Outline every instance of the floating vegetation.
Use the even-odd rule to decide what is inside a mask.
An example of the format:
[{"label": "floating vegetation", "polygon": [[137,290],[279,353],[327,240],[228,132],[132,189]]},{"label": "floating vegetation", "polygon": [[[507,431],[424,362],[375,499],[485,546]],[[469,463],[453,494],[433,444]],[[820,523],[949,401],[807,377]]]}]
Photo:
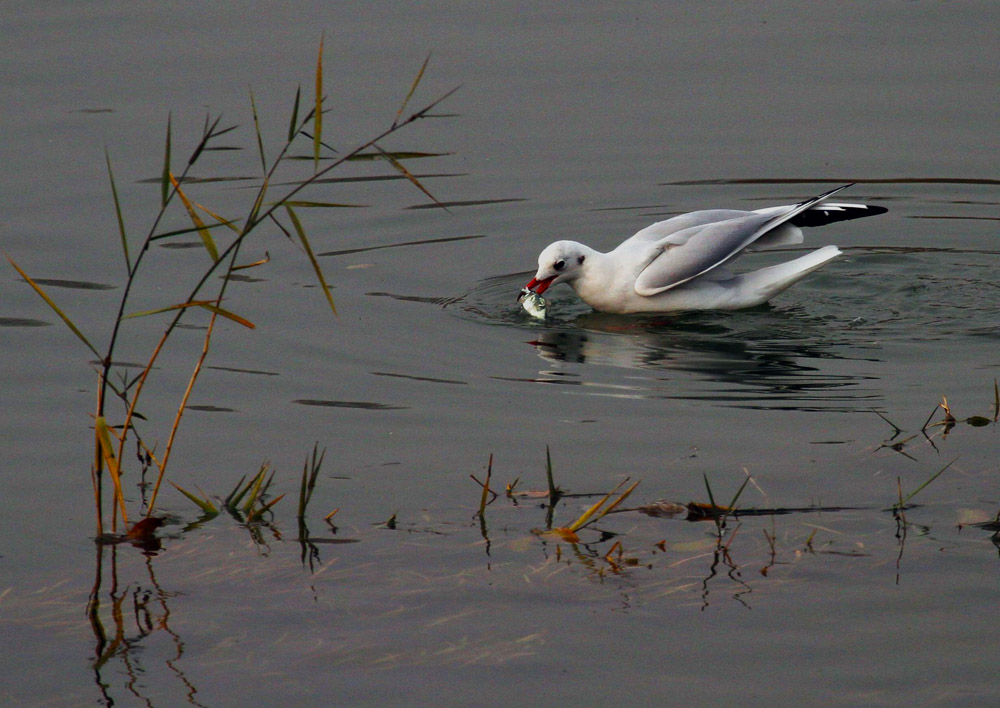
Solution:
[{"label": "floating vegetation", "polygon": [[[982,428],[996,424],[1000,418],[1000,384],[994,378],[992,390],[992,412],[985,415],[974,415],[963,418],[959,418],[954,415],[946,396],[935,406],[919,430],[909,436],[898,439],[906,431],[879,411],[872,411],[892,427],[893,433],[891,437],[880,444],[878,449],[890,449],[912,460],[916,459],[909,451],[912,441],[924,442],[936,451],[935,437],[945,438],[959,425],[967,425],[973,428]],[[939,412],[944,413],[938,421],[933,420]]]}]

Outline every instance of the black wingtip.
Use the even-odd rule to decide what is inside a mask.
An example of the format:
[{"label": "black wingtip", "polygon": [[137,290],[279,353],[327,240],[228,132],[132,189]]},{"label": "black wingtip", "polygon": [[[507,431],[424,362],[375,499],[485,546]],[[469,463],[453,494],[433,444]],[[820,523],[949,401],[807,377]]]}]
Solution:
[{"label": "black wingtip", "polygon": [[844,204],[836,205],[836,208],[825,208],[824,204],[820,203],[802,212],[791,219],[789,223],[801,227],[810,227],[821,226],[831,223],[879,215],[888,212],[887,208],[879,205],[857,204]]}]

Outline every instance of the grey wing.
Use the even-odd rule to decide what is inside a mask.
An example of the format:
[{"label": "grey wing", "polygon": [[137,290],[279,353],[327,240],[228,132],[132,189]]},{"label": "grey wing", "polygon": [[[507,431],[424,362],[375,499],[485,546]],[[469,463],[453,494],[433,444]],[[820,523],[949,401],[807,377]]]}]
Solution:
[{"label": "grey wing", "polygon": [[634,288],[638,295],[651,296],[682,284],[719,266],[737,255],[764,233],[775,220],[774,216],[739,212],[742,216],[697,226],[693,226],[668,236],[656,245],[659,250],[637,277]]},{"label": "grey wing", "polygon": [[750,245],[769,232],[788,222],[794,226],[796,217],[819,204],[829,197],[852,185],[844,185],[812,198],[790,208],[783,208],[779,215],[768,209],[763,213],[753,213],[722,221],[692,227],[670,234],[657,243],[651,244],[653,256],[637,277],[634,288],[640,296],[651,296],[685,283],[719,266],[740,253]]},{"label": "grey wing", "polygon": [[690,228],[741,217],[753,213],[746,211],[719,209],[698,211],[682,214],[663,221],[657,222],[640,230],[621,245],[627,246],[632,245],[658,243],[674,236],[670,240],[680,246],[685,239],[691,235]]}]

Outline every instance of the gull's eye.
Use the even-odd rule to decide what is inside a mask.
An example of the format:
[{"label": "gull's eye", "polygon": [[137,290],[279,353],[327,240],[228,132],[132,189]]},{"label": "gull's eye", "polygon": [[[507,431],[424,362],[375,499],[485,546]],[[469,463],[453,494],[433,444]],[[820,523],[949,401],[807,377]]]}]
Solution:
[{"label": "gull's eye", "polygon": [[566,265],[564,260],[561,259],[556,261],[553,265],[554,270],[559,271],[563,270],[565,266]]}]

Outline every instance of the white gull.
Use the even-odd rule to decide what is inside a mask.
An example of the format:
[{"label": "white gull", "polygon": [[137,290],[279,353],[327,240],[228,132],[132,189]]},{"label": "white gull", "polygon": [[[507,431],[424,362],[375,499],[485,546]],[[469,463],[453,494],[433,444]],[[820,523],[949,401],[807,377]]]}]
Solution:
[{"label": "white gull", "polygon": [[539,296],[550,287],[563,282],[571,286],[582,300],[598,311],[617,313],[657,312],[712,309],[732,310],[761,305],[842,253],[835,245],[826,246],[790,261],[743,274],[731,274],[723,265],[747,251],[803,243],[802,228],[885,213],[885,207],[861,204],[825,202],[828,197],[852,185],[847,184],[798,204],[749,211],[720,209],[690,212],[647,226],[606,254],[580,243],[564,240],[550,244],[540,253],[538,271],[525,288],[520,299],[532,292]]}]

